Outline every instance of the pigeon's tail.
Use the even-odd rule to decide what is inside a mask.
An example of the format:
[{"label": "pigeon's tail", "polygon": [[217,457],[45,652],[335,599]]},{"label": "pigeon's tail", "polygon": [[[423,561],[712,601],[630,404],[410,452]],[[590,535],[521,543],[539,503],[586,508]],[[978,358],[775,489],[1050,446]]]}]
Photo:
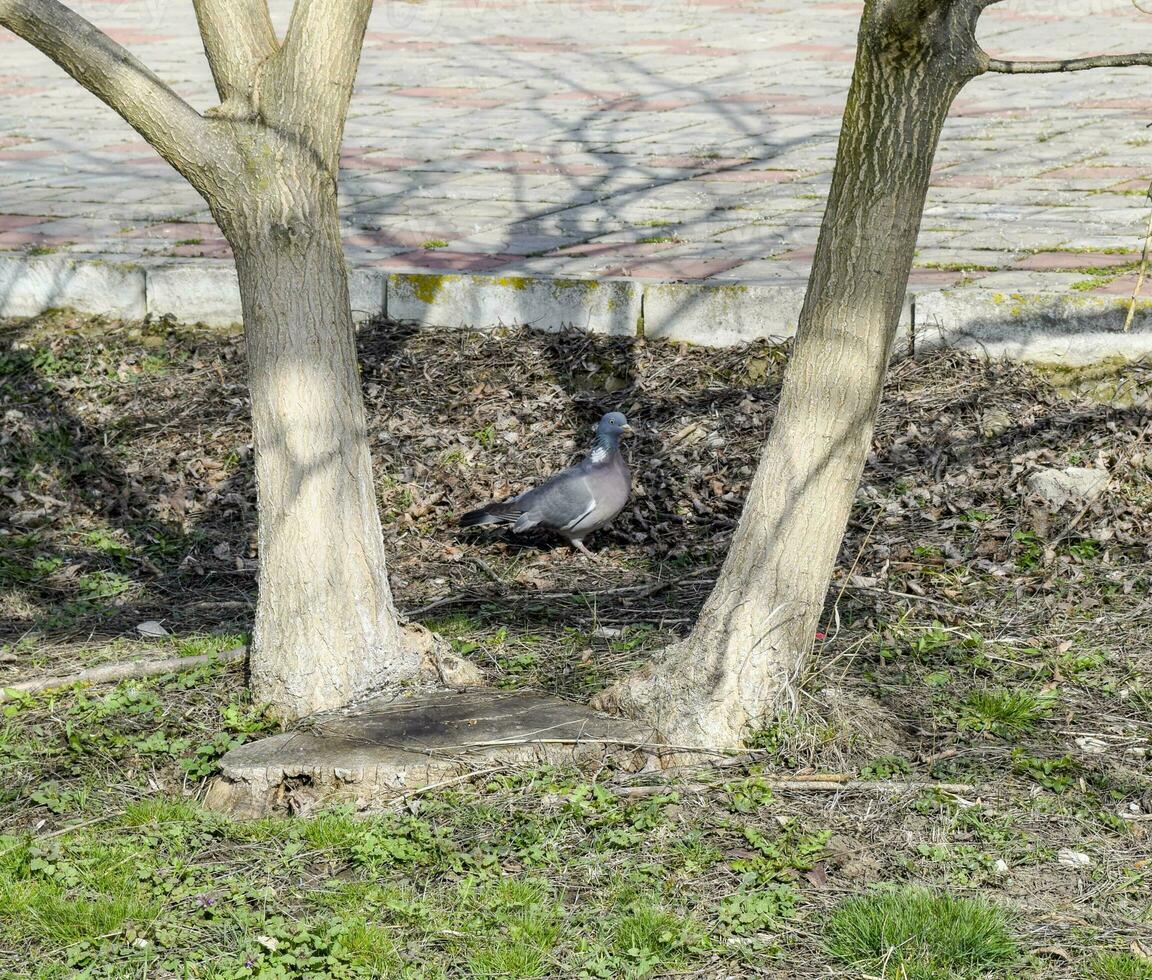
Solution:
[{"label": "pigeon's tail", "polygon": [[515,523],[519,517],[519,512],[512,507],[506,502],[497,502],[466,513],[460,516],[458,522],[461,527],[469,527],[486,525]]}]

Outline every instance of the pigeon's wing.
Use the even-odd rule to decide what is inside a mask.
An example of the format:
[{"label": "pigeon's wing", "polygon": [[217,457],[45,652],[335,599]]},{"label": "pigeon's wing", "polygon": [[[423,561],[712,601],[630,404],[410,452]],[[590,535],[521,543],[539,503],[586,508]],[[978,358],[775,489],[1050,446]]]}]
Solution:
[{"label": "pigeon's wing", "polygon": [[576,466],[563,471],[537,487],[508,502],[505,506],[516,510],[517,514],[512,530],[518,533],[538,527],[556,531],[563,531],[576,527],[596,508],[597,502],[589,476],[582,467]]}]

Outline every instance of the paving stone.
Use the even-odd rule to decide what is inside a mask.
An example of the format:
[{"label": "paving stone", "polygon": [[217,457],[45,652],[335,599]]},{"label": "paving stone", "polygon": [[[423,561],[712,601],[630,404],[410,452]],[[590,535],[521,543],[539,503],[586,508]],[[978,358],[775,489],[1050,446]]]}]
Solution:
[{"label": "paving stone", "polygon": [[1095,252],[1042,252],[1033,254],[1014,263],[1013,267],[1020,270],[1051,271],[1102,268],[1127,265],[1132,262],[1136,253],[1126,254]]},{"label": "paving stone", "polygon": [[1064,292],[1083,282],[1086,276],[1082,273],[1060,271],[1010,270],[987,273],[972,281],[978,288],[992,291],[1014,297],[1033,295],[1045,296]]}]

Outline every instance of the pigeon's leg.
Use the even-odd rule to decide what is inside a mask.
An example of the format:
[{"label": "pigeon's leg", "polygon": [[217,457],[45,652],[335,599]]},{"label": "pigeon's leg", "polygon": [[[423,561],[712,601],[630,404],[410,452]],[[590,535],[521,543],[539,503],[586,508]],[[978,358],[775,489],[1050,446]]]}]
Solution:
[{"label": "pigeon's leg", "polygon": [[593,561],[598,561],[599,559],[591,552],[587,549],[582,540],[576,539],[571,539],[570,542],[572,546],[584,556]]}]

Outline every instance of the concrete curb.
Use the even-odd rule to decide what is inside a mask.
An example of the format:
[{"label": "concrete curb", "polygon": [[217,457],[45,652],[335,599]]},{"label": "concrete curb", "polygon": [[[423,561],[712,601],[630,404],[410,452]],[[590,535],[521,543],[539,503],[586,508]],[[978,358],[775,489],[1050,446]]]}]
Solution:
[{"label": "concrete curb", "polygon": [[150,267],[146,274],[147,312],[155,317],[170,316],[182,321],[198,321],[213,325],[228,325],[242,321],[241,302],[237,277],[234,267],[230,262],[212,265],[166,264]]},{"label": "concrete curb", "polygon": [[993,359],[1076,366],[1111,358],[1134,360],[1152,355],[1152,301],[1139,301],[1130,332],[1122,330],[1129,303],[1125,297],[1076,293],[1004,293],[970,287],[921,294],[915,298],[913,334],[917,348],[950,347]]},{"label": "concrete curb", "polygon": [[806,282],[798,281],[786,284],[754,283],[651,283],[645,286],[643,296],[644,336],[721,347],[767,337],[785,338],[794,335],[806,291]]},{"label": "concrete curb", "polygon": [[619,336],[635,336],[640,328],[643,292],[637,281],[626,279],[556,279],[516,276],[495,277],[463,274],[420,274],[398,273],[388,276],[385,292],[385,311],[390,318],[430,327],[453,328],[485,328],[504,325],[525,325],[547,331],[572,328],[591,333]]},{"label": "concrete curb", "polygon": [[[436,330],[525,325],[545,331],[572,329],[612,336],[644,336],[718,347],[794,335],[807,284],[798,277],[778,282],[648,282],[629,278],[589,279],[399,272],[355,267],[348,272],[351,305],[358,321],[381,314]],[[919,348],[949,346],[996,358],[1075,365],[1116,357],[1129,360],[1152,355],[1152,299],[1140,302],[1131,332],[1121,330],[1128,301],[1120,296],[1032,289],[1005,293],[974,284],[910,295],[900,330]],[[236,273],[230,262],[187,263],[120,261],[116,256],[0,255],[0,317],[27,317],[58,307],[123,319],[163,316],[210,325],[232,325],[242,320]]]},{"label": "concrete curb", "polygon": [[33,316],[52,308],[71,308],[84,312],[128,319],[139,319],[147,314],[146,270],[137,263],[121,263],[112,258],[100,259],[52,254],[39,256],[33,255],[0,256],[0,315],[14,317]]}]

